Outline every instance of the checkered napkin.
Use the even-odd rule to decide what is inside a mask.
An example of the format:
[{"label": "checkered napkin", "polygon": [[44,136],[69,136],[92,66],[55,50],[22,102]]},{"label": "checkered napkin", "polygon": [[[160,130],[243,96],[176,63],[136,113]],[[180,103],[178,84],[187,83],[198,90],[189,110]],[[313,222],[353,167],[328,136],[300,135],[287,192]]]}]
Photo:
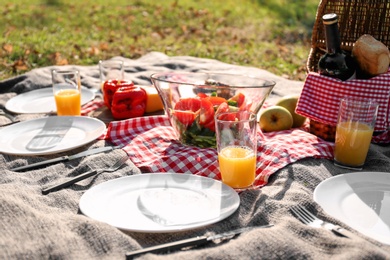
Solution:
[{"label": "checkered napkin", "polygon": [[390,143],[390,69],[388,72],[367,80],[357,79],[353,80],[343,81],[320,75],[318,73],[310,72],[307,77],[296,109],[297,113],[319,122],[326,124],[335,126],[337,123],[337,117],[340,99],[344,97],[368,98],[376,101],[380,104],[376,123],[375,127],[375,131],[384,132],[380,135],[373,137],[373,142],[382,143]]},{"label": "checkered napkin", "polygon": [[82,116],[86,116],[93,111],[94,111],[103,106],[104,105],[104,101],[100,99],[95,99],[82,106],[81,110],[81,114]]},{"label": "checkered napkin", "polygon": [[[182,145],[178,140],[173,129],[170,124],[168,117],[164,116],[158,116],[142,117],[120,121],[114,121],[109,124],[105,138],[117,145],[125,145],[124,149],[127,153],[134,164],[144,172],[168,172],[189,173],[208,177],[220,180],[221,178],[218,167],[217,157],[217,153],[216,149],[210,148],[201,148]],[[255,186],[260,187],[267,184],[269,176],[285,166],[296,161],[307,157],[324,158],[333,159],[333,144],[316,137],[308,132],[308,126],[285,131],[282,131],[263,134],[259,132],[259,137],[258,154]]]}]

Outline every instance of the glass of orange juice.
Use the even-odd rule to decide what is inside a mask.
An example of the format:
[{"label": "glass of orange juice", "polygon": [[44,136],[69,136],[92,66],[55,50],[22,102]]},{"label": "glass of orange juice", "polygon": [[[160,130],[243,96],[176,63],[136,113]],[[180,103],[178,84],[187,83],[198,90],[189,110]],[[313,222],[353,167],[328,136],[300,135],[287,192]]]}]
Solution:
[{"label": "glass of orange juice", "polygon": [[222,182],[235,189],[241,191],[252,187],[255,179],[256,173],[257,145],[257,119],[256,114],[246,111],[238,111],[236,112],[230,112],[218,113],[215,115],[218,158]]},{"label": "glass of orange juice", "polygon": [[53,92],[56,104],[57,112],[57,116],[81,116],[81,85],[79,71],[75,70],[64,71],[52,70],[52,74]]},{"label": "glass of orange juice", "polygon": [[348,98],[343,98],[340,103],[336,133],[334,153],[334,165],[355,170],[360,170],[363,168],[370,145],[374,129],[379,106],[378,103],[372,100],[368,100]]}]

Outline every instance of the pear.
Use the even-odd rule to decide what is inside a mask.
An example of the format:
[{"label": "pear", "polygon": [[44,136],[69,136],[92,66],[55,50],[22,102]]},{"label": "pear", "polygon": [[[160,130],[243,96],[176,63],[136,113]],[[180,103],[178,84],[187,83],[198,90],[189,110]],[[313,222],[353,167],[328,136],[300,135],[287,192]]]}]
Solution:
[{"label": "pear", "polygon": [[287,95],[289,96],[282,97],[275,105],[284,107],[285,108],[289,111],[292,116],[293,120],[293,128],[300,127],[305,123],[306,119],[307,118],[296,113],[295,112],[296,107],[299,99],[299,95]]}]

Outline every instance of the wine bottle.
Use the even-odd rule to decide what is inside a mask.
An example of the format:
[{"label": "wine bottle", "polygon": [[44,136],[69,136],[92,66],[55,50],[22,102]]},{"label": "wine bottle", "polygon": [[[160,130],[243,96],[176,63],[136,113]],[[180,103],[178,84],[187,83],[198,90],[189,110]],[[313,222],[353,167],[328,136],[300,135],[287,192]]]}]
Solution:
[{"label": "wine bottle", "polygon": [[321,75],[325,75],[330,77],[337,78],[343,81],[356,78],[356,68],[357,66],[355,61],[351,55],[341,49],[341,43],[340,36],[338,28],[338,16],[334,12],[329,14],[325,14],[322,18],[325,31],[326,49],[326,53],[319,59],[318,66],[318,71]]}]

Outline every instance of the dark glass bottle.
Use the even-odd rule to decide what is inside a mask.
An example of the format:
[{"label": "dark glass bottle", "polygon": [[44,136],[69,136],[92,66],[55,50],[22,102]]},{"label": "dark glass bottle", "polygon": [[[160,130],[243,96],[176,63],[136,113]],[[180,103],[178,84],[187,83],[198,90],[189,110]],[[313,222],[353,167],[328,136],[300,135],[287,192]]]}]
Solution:
[{"label": "dark glass bottle", "polygon": [[322,17],[325,31],[325,35],[327,52],[320,58],[318,65],[318,71],[321,75],[325,75],[330,77],[337,78],[344,81],[350,79],[356,78],[356,63],[352,56],[341,49],[341,43],[340,36],[338,28],[338,16],[334,13],[326,14]]}]

